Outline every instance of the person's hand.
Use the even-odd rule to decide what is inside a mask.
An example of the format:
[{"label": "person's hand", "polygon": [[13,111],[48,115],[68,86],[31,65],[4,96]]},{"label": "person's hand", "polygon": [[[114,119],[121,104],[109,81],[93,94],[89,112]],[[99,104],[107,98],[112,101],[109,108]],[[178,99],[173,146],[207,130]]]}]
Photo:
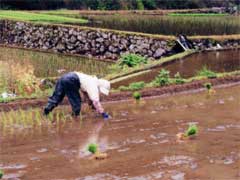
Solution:
[{"label": "person's hand", "polygon": [[104,112],[103,111],[102,116],[104,120],[108,120],[110,117],[108,113]]}]

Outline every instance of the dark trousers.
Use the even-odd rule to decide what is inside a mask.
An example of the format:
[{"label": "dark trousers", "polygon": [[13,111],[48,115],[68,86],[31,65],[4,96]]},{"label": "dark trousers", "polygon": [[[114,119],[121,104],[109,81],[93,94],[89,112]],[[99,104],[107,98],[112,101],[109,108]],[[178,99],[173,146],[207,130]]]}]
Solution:
[{"label": "dark trousers", "polygon": [[61,103],[66,94],[66,96],[67,96],[72,108],[73,113],[77,116],[80,114],[81,106],[81,99],[79,91],[80,87],[80,82],[78,77],[75,73],[71,72],[64,75],[57,81],[53,95],[49,98],[48,103],[44,110],[44,113],[47,114],[53,110],[59,103]]}]

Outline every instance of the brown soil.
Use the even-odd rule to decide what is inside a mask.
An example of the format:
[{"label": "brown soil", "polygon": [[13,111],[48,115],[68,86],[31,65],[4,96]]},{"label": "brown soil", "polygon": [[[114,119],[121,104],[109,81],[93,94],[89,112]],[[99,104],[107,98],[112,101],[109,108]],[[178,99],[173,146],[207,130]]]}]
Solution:
[{"label": "brown soil", "polygon": [[[140,91],[142,95],[142,97],[146,97],[157,96],[173,94],[190,91],[196,90],[200,90],[204,88],[204,84],[208,82],[211,82],[213,86],[215,86],[229,84],[235,83],[240,81],[240,76],[229,76],[222,78],[210,79],[200,80],[189,83],[188,83],[181,85],[170,85],[165,87],[153,88],[147,88],[143,90]],[[7,111],[17,109],[25,109],[44,106],[47,102],[47,98],[43,98],[45,99],[27,99],[17,100],[13,102],[4,103],[0,103],[0,111]],[[104,102],[111,101],[116,101],[125,100],[131,98],[132,98],[132,92],[128,91],[124,92],[120,92],[114,93],[107,97],[102,97],[102,101]],[[63,105],[67,104],[69,102],[65,99],[62,104]]]}]

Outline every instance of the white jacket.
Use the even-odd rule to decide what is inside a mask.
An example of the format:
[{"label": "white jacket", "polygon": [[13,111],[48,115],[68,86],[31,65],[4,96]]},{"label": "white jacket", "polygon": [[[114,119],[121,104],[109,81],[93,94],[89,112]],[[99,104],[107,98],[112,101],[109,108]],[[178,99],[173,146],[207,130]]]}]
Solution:
[{"label": "white jacket", "polygon": [[102,79],[99,79],[95,76],[88,75],[83,73],[75,72],[79,78],[81,91],[83,91],[87,93],[89,98],[93,103],[94,106],[99,113],[103,113],[104,111],[104,110],[100,102],[100,92],[106,95],[108,95],[110,90],[110,82],[106,80]]}]

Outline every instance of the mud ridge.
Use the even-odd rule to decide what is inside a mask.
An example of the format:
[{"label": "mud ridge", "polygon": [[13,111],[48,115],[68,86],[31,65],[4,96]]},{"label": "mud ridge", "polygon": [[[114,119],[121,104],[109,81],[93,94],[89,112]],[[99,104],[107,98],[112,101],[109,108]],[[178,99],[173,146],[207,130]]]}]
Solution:
[{"label": "mud ridge", "polygon": [[[226,85],[230,85],[235,83],[240,82],[240,77],[239,75],[237,76],[228,76],[220,78],[210,79],[199,80],[188,83],[187,83],[180,85],[171,85],[163,87],[153,88],[147,88],[143,90],[140,91],[142,95],[143,98],[155,96],[167,95],[171,95],[179,93],[187,92],[191,93],[191,91],[195,90],[199,90],[203,88],[204,88],[204,84],[208,82],[212,83],[213,86]],[[44,106],[47,102],[47,98],[43,98],[41,99],[25,99],[17,100],[13,102],[4,103],[0,103],[0,111],[5,111],[21,109],[26,109]],[[107,97],[102,97],[102,101],[104,102],[117,101],[126,100],[132,98],[132,92],[130,91],[125,91],[127,92],[121,92],[113,93],[109,96]],[[69,103],[68,102],[66,98],[65,98],[61,105],[65,105]]]}]

